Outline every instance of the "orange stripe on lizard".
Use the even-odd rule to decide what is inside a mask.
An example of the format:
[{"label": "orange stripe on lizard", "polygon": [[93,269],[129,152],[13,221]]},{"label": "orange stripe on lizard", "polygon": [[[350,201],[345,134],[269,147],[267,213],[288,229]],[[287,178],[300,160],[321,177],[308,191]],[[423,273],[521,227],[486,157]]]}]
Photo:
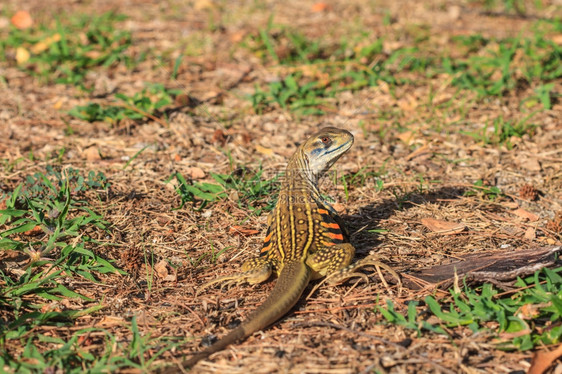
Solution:
[{"label": "orange stripe on lizard", "polygon": [[326,215],[330,213],[327,210],[323,209],[318,208],[320,209],[317,210],[319,214],[324,215],[322,214]]},{"label": "orange stripe on lizard", "polygon": [[272,247],[273,243],[270,243],[269,245],[262,248],[260,252],[261,253],[263,253],[269,251]]},{"label": "orange stripe on lizard", "polygon": [[273,234],[273,231],[271,231],[264,239],[264,243],[267,242],[269,242]]},{"label": "orange stripe on lizard", "polygon": [[337,239],[342,240],[344,239],[342,234],[338,233],[331,233],[329,232],[325,234],[332,239]]},{"label": "orange stripe on lizard", "polygon": [[321,222],[321,226],[332,229],[340,229],[340,226],[336,223],[331,223]]}]

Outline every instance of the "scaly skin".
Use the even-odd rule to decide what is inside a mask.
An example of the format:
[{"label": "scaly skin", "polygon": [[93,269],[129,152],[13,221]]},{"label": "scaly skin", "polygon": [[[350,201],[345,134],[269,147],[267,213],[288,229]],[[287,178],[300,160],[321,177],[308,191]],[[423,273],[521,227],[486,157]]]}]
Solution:
[{"label": "scaly skin", "polygon": [[398,279],[397,274],[387,266],[375,260],[364,260],[354,266],[350,266],[356,250],[349,242],[347,232],[340,218],[331,206],[321,198],[317,185],[319,177],[331,167],[353,144],[353,135],[347,131],[335,128],[324,128],[312,136],[299,147],[288,163],[285,176],[276,206],[268,218],[269,227],[266,234],[260,256],[249,260],[242,265],[242,273],[221,278],[208,283],[204,287],[221,281],[257,283],[265,281],[274,273],[278,276],[277,283],[268,298],[239,326],[213,345],[182,363],[180,367],[170,367],[163,371],[169,373],[181,372],[183,368],[193,367],[197,362],[258,331],[267,327],[288,313],[297,302],[311,279],[316,279],[329,275],[338,275],[340,280],[355,276],[365,276],[352,271],[366,265],[376,265],[387,269]]}]

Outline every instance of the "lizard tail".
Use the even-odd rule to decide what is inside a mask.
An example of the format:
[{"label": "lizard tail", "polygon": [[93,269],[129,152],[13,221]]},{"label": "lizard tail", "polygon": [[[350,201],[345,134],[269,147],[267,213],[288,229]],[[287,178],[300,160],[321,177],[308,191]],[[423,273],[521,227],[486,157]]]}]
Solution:
[{"label": "lizard tail", "polygon": [[[268,298],[253,312],[252,312],[242,324],[230,332],[226,336],[203,351],[195,355],[181,364],[181,368],[188,368],[192,367],[199,361],[206,358],[212,354],[224,349],[229,345],[247,337],[255,332],[265,328],[279,319],[288,312],[297,302],[311,279],[311,272],[307,265],[301,261],[292,261],[284,264],[276,284]],[[168,374],[181,372],[180,367],[170,367],[162,372]]]}]

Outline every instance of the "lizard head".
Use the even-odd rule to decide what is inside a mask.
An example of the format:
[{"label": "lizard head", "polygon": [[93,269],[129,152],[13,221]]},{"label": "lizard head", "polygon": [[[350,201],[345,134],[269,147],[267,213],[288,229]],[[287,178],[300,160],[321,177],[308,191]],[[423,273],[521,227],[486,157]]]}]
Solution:
[{"label": "lizard head", "polygon": [[316,180],[334,164],[339,158],[342,155],[349,150],[353,143],[354,137],[349,131],[332,127],[327,127],[312,135],[305,143],[300,146],[300,154],[303,161],[302,167],[313,180]]}]

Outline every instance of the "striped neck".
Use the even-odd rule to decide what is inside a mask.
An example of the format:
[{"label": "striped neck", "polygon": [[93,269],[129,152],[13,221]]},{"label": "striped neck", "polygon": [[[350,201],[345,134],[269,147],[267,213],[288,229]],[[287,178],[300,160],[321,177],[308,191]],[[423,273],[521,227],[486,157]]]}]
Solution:
[{"label": "striped neck", "polygon": [[[290,195],[297,196],[301,199],[306,197],[315,201],[322,201],[322,200],[318,186],[318,178],[308,167],[306,158],[302,152],[297,151],[290,160],[287,166],[283,183],[281,193],[285,192]],[[299,200],[299,198],[295,200],[289,200],[296,204]]]}]

